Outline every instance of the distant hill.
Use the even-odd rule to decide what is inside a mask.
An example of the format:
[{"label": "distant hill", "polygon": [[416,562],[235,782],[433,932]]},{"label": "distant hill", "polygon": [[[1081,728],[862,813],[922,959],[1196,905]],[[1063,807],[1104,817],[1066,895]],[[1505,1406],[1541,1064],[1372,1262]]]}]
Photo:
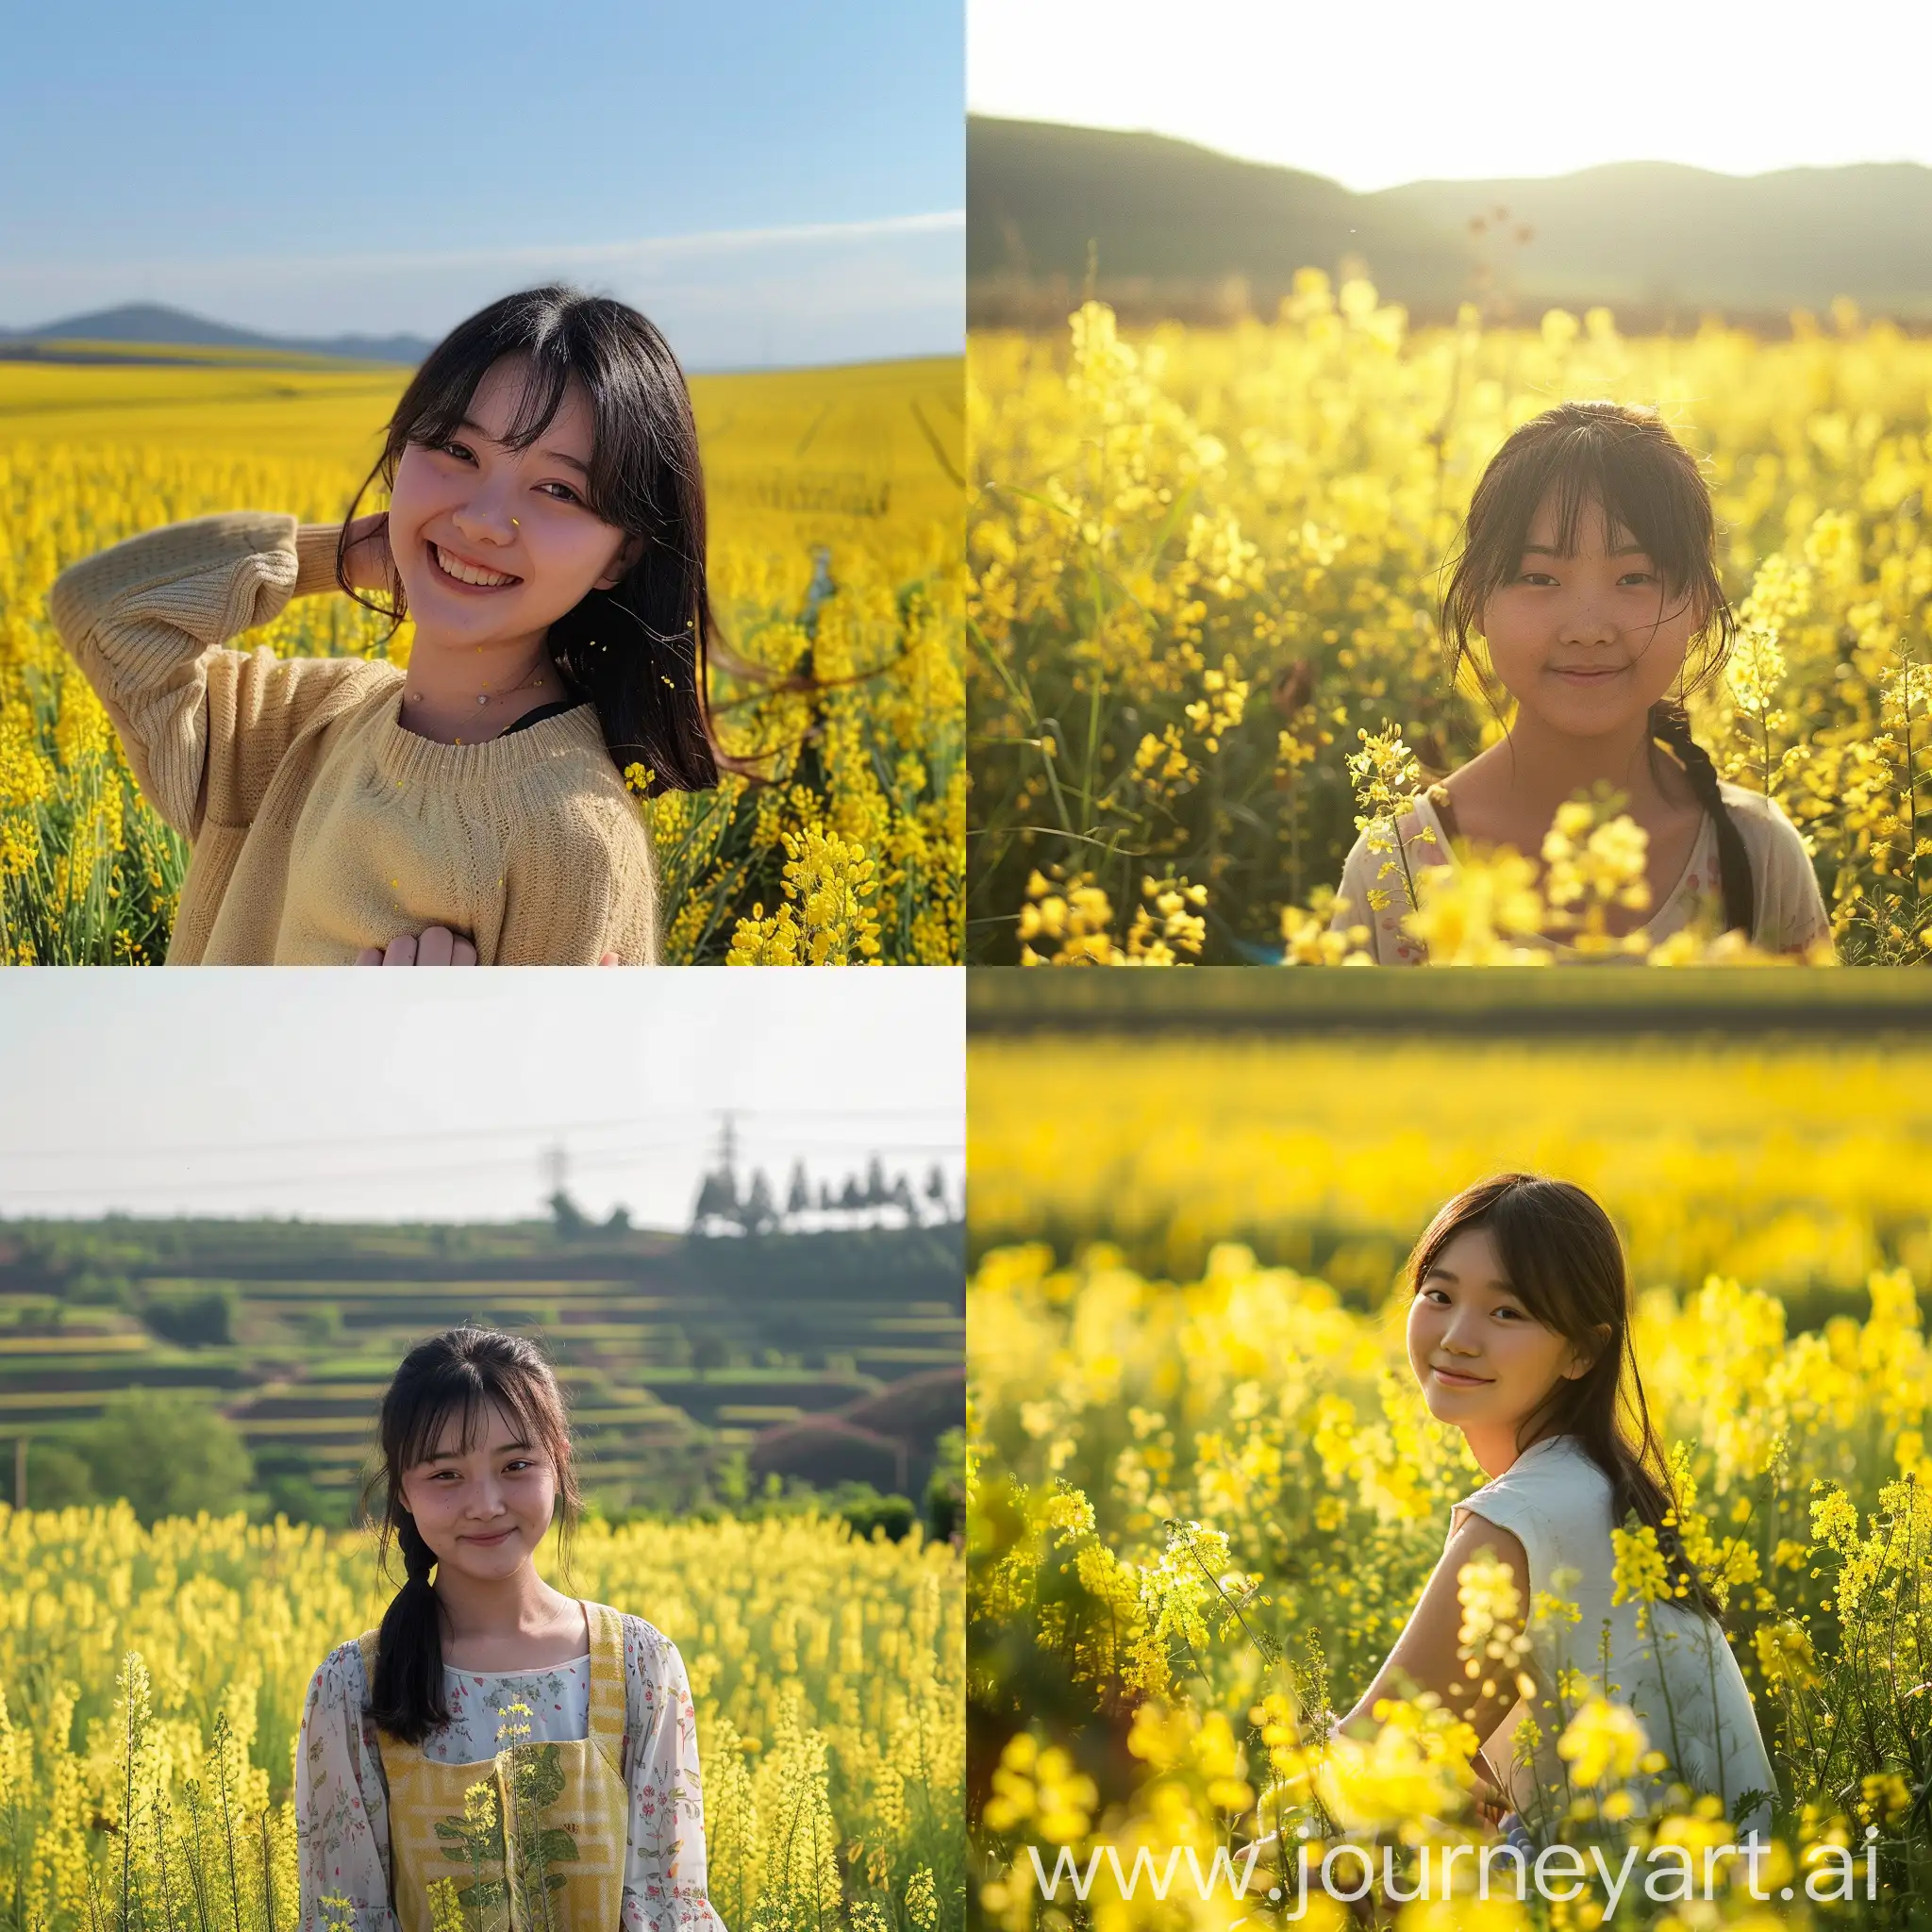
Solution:
[{"label": "distant hill", "polygon": [[1331,265],[1351,252],[1378,264],[1383,275],[1416,286],[1452,283],[1463,274],[1467,250],[1429,216],[1396,208],[1374,208],[1325,177],[1237,159],[1167,137],[974,117],[969,118],[967,255],[969,290],[1003,274],[1037,282],[1059,277],[1078,289],[1087,271],[1090,240],[1095,243],[1102,281],[1207,282],[1240,275],[1257,284],[1285,284],[1301,265]]},{"label": "distant hill", "polygon": [[1611,164],[1552,179],[1414,183],[1362,195],[1319,175],[1241,160],[1173,138],[971,116],[968,133],[969,319],[979,325],[1021,319],[1082,289],[1093,243],[1100,291],[1145,312],[1195,314],[1244,299],[1226,286],[1239,277],[1256,312],[1270,313],[1297,267],[1360,263],[1382,292],[1423,318],[1440,318],[1486,287],[1531,315],[1547,306],[1611,305],[1628,326],[1690,325],[1707,309],[1742,319],[1782,320],[1794,307],[1821,310],[1844,294],[1868,313],[1932,323],[1932,169],[1907,163],[1792,170],[1742,178],[1657,161]]},{"label": "distant hill", "polygon": [[426,340],[408,335],[313,338],[277,337],[242,329],[163,304],[128,304],[102,310],[64,317],[32,328],[17,330],[0,329],[0,357],[43,359],[115,360],[110,355],[77,351],[68,345],[125,344],[246,349],[415,366],[434,346]]}]

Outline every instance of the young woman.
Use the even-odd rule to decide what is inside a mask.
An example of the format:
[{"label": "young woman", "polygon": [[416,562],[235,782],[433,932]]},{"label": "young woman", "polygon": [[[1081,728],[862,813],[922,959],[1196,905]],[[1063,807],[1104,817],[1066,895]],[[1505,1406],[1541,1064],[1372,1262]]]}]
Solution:
[{"label": "young woman", "polygon": [[[549,286],[501,299],[461,325],[425,358],[396,406],[372,476],[391,491],[389,510],[320,526],[258,509],[200,518],[133,538],[64,571],[49,598],[55,625],[115,721],[144,794],[193,847],[168,956],[170,963],[651,963],[662,923],[650,842],[627,784],[695,791],[719,774],[704,701],[711,621],[706,581],[705,499],[690,400],[679,366],[653,325],[624,304]],[[291,658],[227,647],[299,595],[342,591],[416,626],[408,667],[363,658]]]},{"label": "young woman", "polygon": [[[1398,828],[1409,871],[1454,864],[1454,841],[1538,856],[1559,806],[1602,780],[1627,797],[1626,810],[1648,836],[1648,908],[1612,910],[1607,930],[1656,943],[1689,924],[1706,907],[1761,949],[1799,953],[1829,941],[1829,919],[1798,831],[1767,796],[1720,781],[1708,755],[1692,738],[1684,700],[1720,673],[1737,625],[1716,574],[1711,499],[1694,460],[1653,411],[1603,402],[1574,402],[1547,410],[1510,435],[1479,479],[1441,615],[1452,677],[1470,661],[1498,716],[1514,701],[1506,736],[1415,800]],[[1366,832],[1350,852],[1338,895],[1337,928],[1367,925],[1378,963],[1424,964],[1425,947],[1403,929],[1408,883],[1396,853],[1373,846]],[[1523,942],[1574,957],[1562,943],[1525,935]],[[1479,633],[1488,663],[1470,648]]]},{"label": "young woman", "polygon": [[458,1910],[468,1932],[541,1925],[579,1932],[722,1932],[706,1894],[706,1859],[694,1712],[677,1649],[642,1619],[559,1593],[536,1572],[533,1556],[556,1518],[566,1544],[578,1502],[563,1406],[551,1371],[532,1343],[508,1335],[465,1326],[421,1343],[402,1362],[380,1408],[382,1552],[398,1543],[407,1578],[375,1631],[338,1647],[318,1668],[308,1694],[295,1768],[303,1932],[345,1923],[358,1932],[430,1932]]},{"label": "young woman", "polygon": [[[1469,1188],[1440,1209],[1410,1257],[1407,1352],[1431,1414],[1460,1429],[1489,1481],[1455,1507],[1443,1554],[1388,1659],[1341,1725],[1356,1728],[1382,1698],[1432,1690],[1475,1728],[1497,1799],[1536,1836],[1565,1815],[1573,1792],[1557,1742],[1581,1696],[1604,1696],[1633,1707],[1668,1767],[1656,1779],[1720,1795],[1738,1832],[1768,1828],[1775,1784],[1746,1686],[1718,1620],[1718,1605],[1685,1557],[1629,1339],[1629,1292],[1623,1246],[1606,1213],[1583,1190],[1560,1181],[1510,1173]],[[1536,1696],[1520,1702],[1507,1683],[1486,1696],[1465,1675],[1459,1655],[1459,1571],[1484,1553],[1507,1565],[1524,1611]],[[1612,1530],[1632,1521],[1655,1531],[1677,1594],[1654,1604],[1614,1598]],[[1531,1615],[1539,1592],[1575,1606],[1577,1621]],[[1533,1750],[1518,1753],[1515,1734],[1525,1716],[1538,1724]]]}]

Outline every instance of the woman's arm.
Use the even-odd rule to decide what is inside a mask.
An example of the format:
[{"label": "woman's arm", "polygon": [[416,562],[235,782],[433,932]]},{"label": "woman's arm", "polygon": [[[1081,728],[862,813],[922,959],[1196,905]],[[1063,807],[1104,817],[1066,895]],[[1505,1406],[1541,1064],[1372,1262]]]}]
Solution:
[{"label": "woman's arm", "polygon": [[1479,1740],[1489,1739],[1519,1699],[1513,1676],[1493,1671],[1470,1678],[1459,1652],[1462,1617],[1458,1580],[1460,1569],[1481,1556],[1492,1556],[1508,1569],[1521,1607],[1519,1625],[1527,1619],[1530,1597],[1528,1567],[1523,1544],[1514,1534],[1467,1511],[1451,1536],[1415,1608],[1386,1661],[1357,1703],[1339,1722],[1347,1732],[1371,1724],[1376,1702],[1432,1690],[1454,1715],[1470,1723]]},{"label": "woman's arm", "polygon": [[378,1755],[369,1743],[362,1722],[363,1674],[357,1647],[349,1644],[333,1653],[314,1674],[305,1707],[296,1757],[294,1804],[298,1837],[301,1932],[321,1932],[331,1924],[345,1923],[356,1932],[398,1932],[389,1898],[387,1794]]},{"label": "woman's arm", "polygon": [[[51,621],[115,723],[142,791],[166,820],[191,838],[198,835],[214,778],[218,801],[235,787],[222,783],[240,730],[279,722],[285,731],[354,660],[286,661],[221,651],[230,640],[276,617],[292,596],[334,589],[337,525],[298,526],[290,515],[243,510],[196,519],[153,530],[79,560],[58,575],[48,599]],[[359,519],[350,561],[355,580],[386,581],[387,539],[367,526],[381,519]],[[219,658],[225,667],[217,704],[209,705],[209,667]]]},{"label": "woman's arm", "polygon": [[623,1932],[725,1932],[707,1894],[707,1858],[694,1709],[682,1659],[673,1644],[659,1634],[626,1618],[627,1638],[638,1632],[643,1639],[630,1658],[632,1719],[642,1725],[630,1768],[628,1840],[622,1907]]}]

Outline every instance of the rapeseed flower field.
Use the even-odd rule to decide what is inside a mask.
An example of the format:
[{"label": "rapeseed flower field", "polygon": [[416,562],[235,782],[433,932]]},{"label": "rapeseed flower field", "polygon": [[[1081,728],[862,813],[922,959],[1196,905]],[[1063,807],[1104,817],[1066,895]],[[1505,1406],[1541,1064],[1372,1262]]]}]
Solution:
[{"label": "rapeseed flower field", "polygon": [[[965,812],[959,364],[941,360],[692,379],[710,497],[712,593],[727,641],[771,678],[716,677],[713,697],[725,748],[755,758],[763,783],[728,774],[715,791],[640,802],[657,838],[668,912],[663,955],[668,961],[951,963],[960,958]],[[43,608],[47,588],[65,563],[142,529],[226,508],[280,508],[309,522],[340,521],[363,477],[407,371],[159,350],[154,366],[0,362],[0,963],[156,962],[164,955],[187,854],[140,797],[106,714],[63,654]],[[285,654],[376,652],[406,658],[409,626],[385,641],[383,622],[341,596],[296,602],[258,637]]]},{"label": "rapeseed flower field", "polygon": [[[11,1932],[229,1926],[280,1932],[296,1924],[293,1751],[308,1676],[330,1648],[377,1623],[389,1592],[376,1587],[373,1545],[361,1536],[205,1516],[141,1525],[126,1506],[28,1514],[0,1508],[0,1925]],[[548,1559],[545,1574],[578,1594],[643,1615],[680,1645],[698,1714],[711,1902],[732,1932],[757,1925],[874,1932],[938,1932],[963,1924],[963,1597],[960,1557],[945,1544],[858,1541],[836,1519],[585,1525],[566,1576]]]},{"label": "rapeseed flower field", "polygon": [[[1087,303],[1059,340],[987,331],[969,343],[971,711],[975,742],[970,920],[974,958],[1027,963],[1325,962],[1348,957],[1346,935],[1324,933],[1349,845],[1423,783],[1463,763],[1505,728],[1468,675],[1452,691],[1435,627],[1439,585],[1477,475],[1511,429],[1559,400],[1598,397],[1655,406],[1705,467],[1721,525],[1721,574],[1744,627],[1724,676],[1691,701],[1693,725],[1725,778],[1773,797],[1802,831],[1823,886],[1838,958],[1856,963],[1920,963],[1932,941],[1932,833],[1917,802],[1932,766],[1932,539],[1924,506],[1932,465],[1932,344],[1842,305],[1774,341],[1711,321],[1688,338],[1624,338],[1607,310],[1548,313],[1538,327],[1486,325],[1473,308],[1455,325],[1416,329],[1368,283],[1304,272],[1275,321],[1124,331],[1105,305]],[[1471,868],[1450,892],[1420,893],[1416,928],[1439,961],[1491,964],[1514,957],[1507,933],[1544,932],[1588,947],[1642,872],[1641,833],[1607,799],[1579,799],[1552,848]],[[1709,958],[1707,943],[1691,934],[1659,949],[1665,964]]]},{"label": "rapeseed flower field", "polygon": [[1629,1041],[1463,1043],[1439,1038],[1218,1039],[1162,1033],[1145,1040],[993,1034],[971,1041],[969,1238],[975,1254],[992,1245],[1046,1238],[1064,1255],[1090,1239],[1115,1242],[1138,1267],[1181,1279],[1199,1270],[1216,1241],[1240,1239],[1264,1257],[1320,1274],[1361,1301],[1379,1300],[1433,1208],[1478,1174],[1519,1165],[1561,1174],[1613,1205],[1639,1283],[1692,1284],[1723,1272],[1786,1296],[1857,1294],[1874,1268],[1903,1265],[1932,1281],[1932,1051],[1907,1040],[1740,1045],[1709,1039],[1634,1049]]},{"label": "rapeseed flower field", "polygon": [[[1911,1045],[1494,1043],[1028,1035],[972,1043],[974,1274],[969,1296],[969,1774],[980,1912],[1001,1928],[1368,1924],[1278,1867],[1352,1842],[1412,1894],[1423,1850],[1495,1842],[1472,1799],[1473,1733],[1428,1705],[1384,1704],[1373,1740],[1329,1734],[1388,1653],[1442,1546],[1452,1506],[1484,1480],[1457,1433],[1432,1421],[1405,1361],[1398,1274],[1406,1249],[1447,1193],[1496,1169],[1528,1165],[1581,1182],[1606,1202],[1625,1236],[1638,1304],[1634,1348],[1672,1466],[1685,1543],[1715,1582],[1780,1785],[1761,1901],[1732,1865],[1707,1906],[1626,1893],[1614,1922],[1675,1925],[1919,1923],[1932,1872],[1926,1658],[1932,1656],[1931,1363],[1922,1310],[1932,1208],[1924,1191],[1927,1055]],[[1630,1786],[1658,1745],[1626,1707],[1577,1685],[1561,1711],[1573,1787],[1557,1828],[1589,1880],[1569,1904],[1464,1896],[1374,1907],[1399,1927],[1597,1925],[1608,1897],[1587,1857],[1724,1843],[1732,1825],[1681,1789],[1639,1801]],[[1473,1673],[1510,1670],[1528,1617],[1561,1613],[1474,1564],[1462,1574],[1463,1653]],[[1669,1588],[1658,1554],[1641,1533],[1619,1546],[1621,1595],[1650,1602]],[[1191,1881],[1266,1840],[1244,1897]],[[1048,1905],[1033,1869],[1099,1874],[1080,1904],[1063,1879]]]}]

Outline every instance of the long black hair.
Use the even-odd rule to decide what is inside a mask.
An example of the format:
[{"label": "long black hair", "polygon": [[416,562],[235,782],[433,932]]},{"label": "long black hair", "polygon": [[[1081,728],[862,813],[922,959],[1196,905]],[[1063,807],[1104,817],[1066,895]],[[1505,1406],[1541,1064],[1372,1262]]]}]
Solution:
[{"label": "long black hair", "polygon": [[407,445],[437,443],[455,438],[482,377],[506,358],[524,364],[525,383],[507,442],[513,450],[528,449],[552,423],[573,382],[581,388],[593,419],[593,442],[586,496],[592,513],[637,540],[637,558],[612,591],[592,591],[548,629],[547,648],[569,691],[595,706],[607,745],[620,771],[640,763],[652,774],[650,791],[704,790],[716,784],[721,763],[708,711],[708,663],[717,641],[707,579],[707,508],[696,428],[683,370],[649,319],[625,304],[558,284],[504,296],[456,326],[422,363],[391,413],[380,457],[352,503],[338,547],[337,581],[351,596],[399,622],[406,610],[399,584],[384,604],[358,593],[348,581],[349,525],[371,483],[391,487]]},{"label": "long black hair", "polygon": [[1455,1236],[1476,1227],[1489,1231],[1510,1290],[1530,1316],[1588,1356],[1591,1366],[1576,1378],[1561,1377],[1542,1403],[1518,1425],[1517,1452],[1550,1435],[1572,1435],[1610,1484],[1613,1521],[1620,1524],[1631,1515],[1655,1532],[1674,1591],[1717,1621],[1723,1616],[1718,1600],[1685,1552],[1662,1448],[1652,1423],[1631,1341],[1629,1276],[1622,1242],[1607,1214],[1587,1191],[1568,1182],[1523,1173],[1505,1173],[1467,1188],[1439,1209],[1410,1255],[1406,1276],[1413,1297]]},{"label": "long black hair", "polygon": [[[1687,694],[1710,682],[1724,667],[1738,624],[1720,581],[1715,561],[1715,522],[1708,489],[1695,460],[1655,410],[1606,401],[1574,401],[1545,410],[1514,431],[1490,461],[1476,486],[1442,601],[1440,622],[1453,680],[1465,659],[1474,665],[1492,709],[1502,713],[1482,660],[1469,650],[1486,601],[1518,574],[1532,522],[1546,500],[1553,504],[1558,551],[1574,555],[1582,520],[1592,508],[1629,532],[1656,563],[1669,596],[1688,599],[1700,619],[1681,690]],[[1750,936],[1755,924],[1756,896],[1747,849],[1719,789],[1716,768],[1694,736],[1680,698],[1653,704],[1648,721],[1653,758],[1659,743],[1674,755],[1715,829],[1725,924]]]},{"label": "long black hair", "polygon": [[378,1431],[382,1463],[364,1493],[364,1510],[379,1487],[383,1499],[377,1547],[384,1574],[391,1542],[400,1550],[406,1578],[382,1619],[371,1695],[371,1715],[381,1729],[412,1744],[450,1720],[443,1684],[442,1610],[430,1578],[437,1559],[404,1504],[403,1476],[436,1452],[445,1424],[460,1415],[460,1448],[472,1449],[485,1422],[485,1406],[495,1405],[516,1424],[525,1441],[547,1458],[556,1474],[559,1556],[567,1566],[570,1537],[580,1509],[566,1409],[553,1372],[537,1345],[523,1338],[466,1324],[423,1341],[407,1354],[382,1401]]}]

